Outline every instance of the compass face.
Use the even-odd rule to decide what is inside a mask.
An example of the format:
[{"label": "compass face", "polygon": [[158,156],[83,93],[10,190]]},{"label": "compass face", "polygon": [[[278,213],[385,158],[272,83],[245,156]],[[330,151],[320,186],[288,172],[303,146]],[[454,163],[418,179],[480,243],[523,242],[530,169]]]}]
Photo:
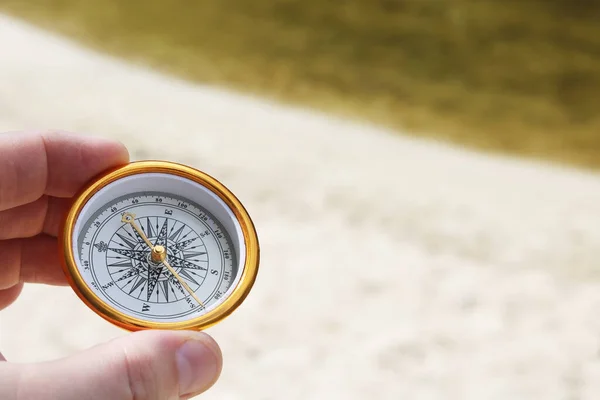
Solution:
[{"label": "compass face", "polygon": [[241,225],[230,207],[216,194],[198,183],[178,176],[164,173],[145,173],[128,176],[108,184],[88,199],[74,224],[72,246],[77,272],[88,291],[106,307],[135,320],[159,323],[174,323],[194,320],[219,307],[234,291],[241,278],[246,258],[246,245]]}]

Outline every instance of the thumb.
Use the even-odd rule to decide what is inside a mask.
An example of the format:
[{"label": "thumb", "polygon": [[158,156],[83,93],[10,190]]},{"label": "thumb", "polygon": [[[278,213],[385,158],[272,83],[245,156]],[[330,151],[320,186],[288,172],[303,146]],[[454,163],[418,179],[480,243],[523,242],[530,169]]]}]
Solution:
[{"label": "thumb", "polygon": [[222,368],[222,355],[217,343],[206,333],[182,331],[140,331],[95,347],[73,356],[55,361],[36,364],[26,364],[0,363],[0,398],[8,400],[27,400],[31,399],[64,400],[171,400],[187,399],[205,391],[213,385],[219,376]]}]

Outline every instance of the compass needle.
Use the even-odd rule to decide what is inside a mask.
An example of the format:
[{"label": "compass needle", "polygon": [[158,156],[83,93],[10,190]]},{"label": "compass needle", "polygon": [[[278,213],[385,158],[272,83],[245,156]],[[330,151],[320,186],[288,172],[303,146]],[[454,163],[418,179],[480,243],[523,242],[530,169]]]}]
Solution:
[{"label": "compass needle", "polygon": [[64,229],[59,238],[64,257],[64,270],[70,285],[87,306],[110,323],[131,331],[146,329],[180,329],[203,330],[221,321],[242,303],[251,289],[257,276],[259,259],[258,239],[251,219],[240,201],[220,182],[202,172],[187,166],[163,161],[141,161],[130,163],[100,175],[83,187],[75,198],[64,222]]}]

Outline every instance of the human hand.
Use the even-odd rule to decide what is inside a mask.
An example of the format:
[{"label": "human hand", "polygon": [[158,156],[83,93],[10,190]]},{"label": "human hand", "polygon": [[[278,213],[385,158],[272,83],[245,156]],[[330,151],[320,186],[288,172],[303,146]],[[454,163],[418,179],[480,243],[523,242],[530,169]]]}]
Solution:
[{"label": "human hand", "polygon": [[[68,284],[61,269],[56,235],[70,199],[85,182],[105,169],[127,163],[129,158],[127,150],[120,143],[102,139],[63,133],[47,133],[43,134],[14,132],[0,134],[0,310],[17,300],[24,283],[63,285]],[[15,364],[7,362],[0,353],[0,398],[4,400],[72,400],[188,399],[210,388],[221,374],[222,355],[216,342],[205,333],[176,331],[143,331],[130,334],[64,359],[35,364]]]}]

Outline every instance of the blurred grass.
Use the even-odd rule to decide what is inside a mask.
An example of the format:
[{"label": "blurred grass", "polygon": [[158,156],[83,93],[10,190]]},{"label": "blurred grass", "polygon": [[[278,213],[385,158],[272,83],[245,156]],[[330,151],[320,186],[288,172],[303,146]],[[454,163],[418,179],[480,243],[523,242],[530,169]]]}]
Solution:
[{"label": "blurred grass", "polygon": [[100,2],[68,0],[0,0],[0,10],[32,21],[100,49],[200,82],[223,85],[289,102],[315,107],[427,136],[484,149],[553,160],[593,168],[600,168],[600,2],[581,0],[444,0],[348,0],[344,1],[296,0],[168,0],[105,0]]}]

